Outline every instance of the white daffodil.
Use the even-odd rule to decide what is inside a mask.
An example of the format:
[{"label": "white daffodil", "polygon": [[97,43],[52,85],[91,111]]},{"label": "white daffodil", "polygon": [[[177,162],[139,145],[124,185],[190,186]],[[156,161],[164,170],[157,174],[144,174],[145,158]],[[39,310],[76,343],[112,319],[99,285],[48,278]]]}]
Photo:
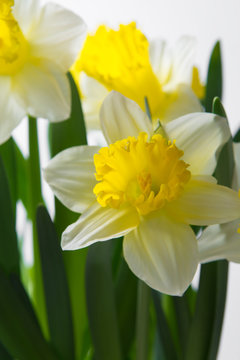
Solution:
[{"label": "white daffodil", "polygon": [[0,125],[0,144],[10,137],[12,131],[26,114],[36,117],[46,118],[51,121],[60,121],[69,117],[71,107],[70,90],[66,74],[75,60],[83,39],[82,35],[85,31],[85,25],[82,19],[73,13],[53,3],[49,3],[40,8],[39,0],[1,0],[0,7],[0,110],[1,114]]},{"label": "white daffodil", "polygon": [[[206,228],[203,232],[198,241],[199,252],[200,262],[205,263],[216,260],[225,259],[233,262],[240,263],[240,215],[238,220],[225,224],[217,225],[213,225]],[[235,162],[234,181],[234,188],[239,190],[240,186],[240,143],[234,143],[233,146]]]},{"label": "white daffodil", "polygon": [[104,148],[83,146],[67,149],[52,159],[44,172],[45,178],[58,198],[70,209],[82,214],[77,222],[69,226],[62,235],[62,248],[68,250],[80,249],[96,242],[124,236],[123,249],[125,258],[129,266],[134,273],[153,288],[168,294],[181,295],[189,285],[195,273],[198,263],[198,250],[196,237],[189,224],[198,225],[206,225],[231,221],[240,215],[240,200],[237,193],[229,188],[218,185],[211,175],[216,165],[216,154],[230,136],[226,120],[213,114],[201,113],[188,114],[164,125],[161,133],[153,133],[152,125],[146,115],[136,103],[116,92],[111,92],[104,101],[100,114],[101,124],[106,140],[110,145]]},{"label": "white daffodil", "polygon": [[149,42],[141,31],[137,29],[135,22],[127,25],[121,25],[118,31],[112,30],[103,25],[99,27],[94,35],[88,35],[78,59],[72,67],[73,74],[80,88],[87,125],[91,128],[99,128],[99,109],[104,99],[110,90],[116,90],[138,103],[141,108],[145,111],[145,97],[147,97],[150,107],[153,120],[159,119],[164,123],[187,113],[203,111],[197,96],[201,99],[204,95],[204,88],[200,83],[197,68],[194,67],[195,42],[193,38],[187,36],[180,38],[174,49],[169,49],[164,41],[160,40]]}]

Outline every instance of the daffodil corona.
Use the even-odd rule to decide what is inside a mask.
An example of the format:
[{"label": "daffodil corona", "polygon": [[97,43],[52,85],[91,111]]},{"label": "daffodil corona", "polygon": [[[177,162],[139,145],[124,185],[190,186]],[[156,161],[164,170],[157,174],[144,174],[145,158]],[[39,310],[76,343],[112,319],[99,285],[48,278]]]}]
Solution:
[{"label": "daffodil corona", "polygon": [[46,118],[51,121],[60,121],[69,117],[71,105],[70,90],[66,74],[74,61],[82,41],[82,36],[85,30],[85,25],[81,18],[69,11],[55,4],[47,4],[40,8],[39,0],[3,0],[0,4],[0,107],[1,114],[0,127],[0,144],[8,139],[12,131],[25,115]]},{"label": "daffodil corona", "polygon": [[200,82],[197,68],[193,66],[193,54],[194,40],[189,37],[180,38],[173,55],[162,41],[149,42],[142,32],[136,28],[135,22],[127,25],[120,25],[119,30],[110,29],[103,25],[99,27],[94,35],[88,35],[83,48],[79,55],[79,58],[71,69],[78,84],[80,80],[80,89],[83,100],[83,104],[90,126],[94,124],[94,119],[97,115],[103,99],[109,91],[115,90],[138,103],[141,108],[145,111],[145,97],[148,100],[153,119],[159,119],[166,122],[189,112],[201,111],[201,105],[194,93],[201,98],[204,94],[204,89]]},{"label": "daffodil corona", "polygon": [[107,148],[103,148],[94,156],[94,160],[96,171],[96,177],[98,184],[94,187],[93,191],[100,205],[104,207],[109,206],[113,208],[118,208],[125,203],[129,203],[135,207],[140,215],[144,215],[163,208],[166,202],[170,202],[178,198],[181,194],[185,184],[189,181],[191,174],[187,169],[188,165],[182,160],[180,160],[183,154],[176,146],[159,134],[153,135],[148,142],[148,133],[140,133],[137,139],[133,137],[118,141]]},{"label": "daffodil corona", "polygon": [[83,146],[67,149],[52,159],[44,172],[45,178],[61,201],[72,210],[82,213],[78,221],[67,228],[62,235],[62,248],[68,250],[80,249],[96,242],[124,236],[123,247],[124,256],[131,270],[140,278],[152,287],[167,294],[180,295],[185,291],[194,276],[199,260],[197,240],[190,225],[198,225],[221,224],[238,218],[240,213],[240,201],[237,192],[223,186],[217,185],[215,180],[211,175],[215,168],[219,150],[230,136],[226,120],[213,114],[195,113],[178,118],[164,125],[161,133],[154,134],[152,126],[147,116],[136,103],[115,92],[111,92],[104,101],[100,114],[102,128],[109,146],[104,148]]},{"label": "daffodil corona", "polygon": [[28,44],[17,22],[12,13],[11,8],[14,2],[9,0],[2,3],[0,9],[0,48],[0,75],[12,75],[19,71],[26,61],[28,56]]}]

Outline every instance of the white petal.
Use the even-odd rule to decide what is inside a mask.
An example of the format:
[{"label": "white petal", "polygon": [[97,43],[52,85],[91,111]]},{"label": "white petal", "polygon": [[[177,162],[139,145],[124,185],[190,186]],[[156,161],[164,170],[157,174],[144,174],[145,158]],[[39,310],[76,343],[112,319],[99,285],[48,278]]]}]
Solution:
[{"label": "white petal", "polygon": [[100,124],[99,115],[100,109],[104,99],[108,95],[109,91],[99,82],[93,78],[88,76],[83,72],[81,72],[80,77],[80,89],[83,96],[82,101],[83,110],[85,117],[86,123],[88,128],[93,129],[100,129]]},{"label": "white petal", "polygon": [[191,228],[185,224],[175,223],[164,215],[157,217],[148,217],[141,222],[138,228],[125,236],[123,245],[124,249],[124,256],[131,270],[141,279],[151,287],[163,293],[171,295],[182,295],[190,284],[197,268],[197,241]]},{"label": "white petal", "polygon": [[85,247],[99,241],[103,241],[122,236],[131,231],[139,224],[139,217],[137,213],[133,208],[125,207],[120,209],[106,208],[101,207],[97,202],[94,202],[80,217],[78,221],[67,227],[67,228],[62,235],[62,240],[61,245],[64,250],[73,250]]},{"label": "white petal", "polygon": [[111,91],[105,99],[102,105],[100,112],[100,119],[102,130],[106,139],[107,143],[113,143],[118,140],[133,136],[137,137],[140,132],[152,133],[152,126],[150,121],[146,114],[142,111],[138,104],[119,93],[115,91]]},{"label": "white petal", "polygon": [[235,164],[234,172],[233,177],[233,187],[236,191],[237,190],[240,188],[240,143],[233,143],[233,148]]},{"label": "white petal", "polygon": [[93,156],[99,149],[99,147],[93,146],[80,146],[70,148],[63,151],[58,154],[52,159],[44,170],[44,177],[45,179],[51,187],[54,193],[65,206],[76,212],[82,213],[97,197],[93,194],[93,188],[96,183],[95,174],[95,169],[93,161]]},{"label": "white petal", "polygon": [[31,44],[31,48],[33,56],[42,58],[46,58],[58,64],[64,71],[68,70],[75,60],[81,48],[86,29],[86,26],[84,22],[78,15],[56,4],[48,3],[41,10],[38,21],[34,25],[28,35],[28,39]]},{"label": "white petal", "polygon": [[190,166],[189,169],[194,175],[201,174],[211,175],[215,169],[218,155],[223,145],[230,138],[230,131],[226,119],[210,113],[193,113],[181,117],[166,124],[164,128],[166,133],[171,140],[176,139],[176,146],[185,152],[183,158]]},{"label": "white petal", "polygon": [[159,39],[150,42],[149,51],[151,64],[154,72],[158,79],[162,87],[165,84],[169,81],[171,73],[172,67],[172,54],[169,49],[165,42]]},{"label": "white petal", "polygon": [[174,90],[177,85],[182,84],[186,84],[191,85],[192,75],[192,70],[194,63],[195,54],[196,48],[196,41],[193,37],[187,36],[183,36],[178,40],[174,49],[173,50],[173,54],[172,71],[170,80],[164,88],[165,91],[169,91]]},{"label": "white petal", "polygon": [[176,86],[176,88],[173,95],[169,94],[170,97],[174,95],[174,101],[170,102],[170,105],[166,108],[163,119],[159,119],[163,122],[167,122],[175,119],[186,114],[197,112],[202,112],[203,108],[200,102],[194,93],[189,85],[181,84]]},{"label": "white petal", "polygon": [[45,118],[51,121],[61,121],[67,119],[70,114],[71,107],[70,86],[67,77],[61,69],[51,62],[46,60],[40,60],[35,64],[27,63],[21,71],[14,76],[14,88],[20,98],[22,105],[28,114],[34,117],[40,117]]},{"label": "white petal", "polygon": [[224,223],[232,221],[240,217],[240,200],[237,192],[229,188],[215,184],[212,182],[199,181],[193,177],[185,187],[183,194],[176,200],[166,205],[166,210],[180,221],[194,225],[210,225]]},{"label": "white petal", "polygon": [[224,259],[238,263],[240,263],[240,235],[237,231],[239,224],[239,219],[235,221],[225,224],[218,225],[214,225],[210,226],[204,230],[201,236],[198,241],[199,254],[200,262],[204,263],[217,260]]},{"label": "white petal", "polygon": [[24,110],[18,103],[15,95],[12,91],[11,82],[11,78],[7,76],[0,76],[0,107],[1,111],[0,122],[0,144],[4,143],[11,135],[12,132],[20,122],[26,114]]},{"label": "white petal", "polygon": [[40,11],[39,0],[14,0],[13,14],[15,18],[18,22],[21,29],[26,38],[28,35],[34,25],[38,20]]}]

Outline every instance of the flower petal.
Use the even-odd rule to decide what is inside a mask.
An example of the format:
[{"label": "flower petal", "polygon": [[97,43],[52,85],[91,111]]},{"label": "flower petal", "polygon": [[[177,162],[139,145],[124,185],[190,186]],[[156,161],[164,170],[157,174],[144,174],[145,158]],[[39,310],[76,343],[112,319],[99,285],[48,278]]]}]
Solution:
[{"label": "flower petal", "polygon": [[96,180],[94,175],[95,169],[93,159],[94,154],[99,151],[99,147],[93,146],[81,146],[69,148],[63,151],[58,154],[52,159],[44,170],[44,177],[52,189],[55,194],[65,206],[76,212],[82,213],[97,197],[93,194],[93,188],[96,184]]},{"label": "flower petal", "polygon": [[61,245],[64,250],[73,250],[85,247],[99,241],[103,241],[122,236],[134,229],[139,224],[139,217],[137,213],[133,208],[125,207],[118,209],[114,209],[109,207],[103,208],[95,201],[80,217],[78,221],[71,225],[63,232],[62,237]]},{"label": "flower petal", "polygon": [[45,118],[51,121],[61,121],[69,117],[71,108],[70,89],[67,77],[61,69],[51,62],[46,60],[40,60],[35,64],[27,63],[22,70],[22,71],[16,74],[13,79],[14,90],[18,94],[23,107],[25,108],[27,113],[32,116]]},{"label": "flower petal", "polygon": [[179,220],[192,225],[208,225],[224,223],[235,220],[240,217],[240,200],[237,192],[229,188],[209,182],[201,181],[193,177],[185,187],[183,194],[176,200],[171,202],[166,206],[166,210],[173,216]]},{"label": "flower petal", "polygon": [[82,101],[83,109],[86,121],[88,128],[96,129],[100,129],[99,112],[104,99],[108,94],[109,92],[106,87],[96,80],[94,78],[90,77],[83,72],[81,72],[80,77],[80,90],[83,95]]},{"label": "flower petal", "polygon": [[[198,113],[204,110],[200,102],[194,93],[189,85],[182,84],[178,85],[177,85],[173,94],[174,98],[174,101],[170,102],[169,106],[167,107],[166,108],[162,121],[165,122],[171,121],[177,118],[186,114],[197,112]],[[165,95],[168,96],[168,94]]]},{"label": "flower petal", "polygon": [[58,64],[66,73],[75,60],[80,50],[86,30],[86,26],[83,20],[76,14],[56,4],[49,3],[42,7],[38,20],[34,25],[28,35],[28,39],[31,44],[32,55],[38,58],[46,58]]},{"label": "flower petal", "polygon": [[233,262],[240,263],[240,234],[236,231],[239,226],[239,219],[232,222],[225,224],[217,225],[213,225],[206,228],[203,232],[198,241],[199,257],[199,261],[202,263],[223,259],[226,259]]},{"label": "flower petal", "polygon": [[13,10],[13,14],[15,18],[18,22],[21,29],[24,35],[27,37],[29,32],[34,25],[34,23],[38,20],[39,16],[40,8],[39,0],[15,0],[14,3]]},{"label": "flower petal", "polygon": [[137,137],[140,132],[152,133],[152,126],[150,121],[146,114],[142,111],[138,104],[119,93],[113,90],[105,99],[102,105],[100,112],[100,119],[102,130],[106,139],[107,143],[113,143],[117,141],[128,137],[133,136]]},{"label": "flower petal", "polygon": [[12,91],[11,85],[11,81],[10,77],[6,76],[0,76],[0,86],[1,90],[0,95],[0,107],[1,111],[0,124],[0,144],[4,143],[11,135],[12,132],[17,126],[26,114],[24,110],[18,103],[15,96]]},{"label": "flower petal", "polygon": [[210,113],[193,113],[181,117],[166,124],[164,128],[166,133],[171,140],[176,139],[176,144],[184,153],[183,159],[190,165],[189,169],[194,175],[201,174],[211,175],[215,169],[218,155],[224,143],[226,143],[230,136],[230,131],[226,119]]},{"label": "flower petal", "polygon": [[166,84],[168,81],[170,77],[172,65],[172,53],[166,43],[166,42],[159,39],[150,42],[149,51],[151,64],[154,72],[162,86]]},{"label": "flower petal", "polygon": [[182,295],[190,284],[197,268],[197,242],[194,234],[191,228],[187,225],[173,222],[172,220],[162,215],[162,216],[148,217],[141,222],[138,228],[125,236],[123,246],[124,252],[124,256],[131,270],[141,279],[151,287],[161,292],[171,295]]},{"label": "flower petal", "polygon": [[177,85],[182,84],[187,84],[191,85],[192,75],[192,69],[194,64],[194,60],[196,48],[196,41],[193,37],[187,36],[183,36],[177,41],[176,45],[173,49],[172,67],[172,71],[170,80],[164,88],[164,91],[170,91],[174,89]]}]

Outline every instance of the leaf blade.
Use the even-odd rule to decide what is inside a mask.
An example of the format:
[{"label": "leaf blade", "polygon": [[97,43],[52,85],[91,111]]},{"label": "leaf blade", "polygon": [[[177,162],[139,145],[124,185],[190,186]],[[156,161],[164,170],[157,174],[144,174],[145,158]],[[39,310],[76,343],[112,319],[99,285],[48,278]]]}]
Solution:
[{"label": "leaf blade", "polygon": [[54,347],[60,355],[61,359],[68,360],[74,359],[74,342],[71,309],[67,280],[61,251],[58,238],[53,224],[44,206],[39,206],[37,212],[37,227],[40,255],[44,286],[49,329],[50,333],[51,341]]}]

